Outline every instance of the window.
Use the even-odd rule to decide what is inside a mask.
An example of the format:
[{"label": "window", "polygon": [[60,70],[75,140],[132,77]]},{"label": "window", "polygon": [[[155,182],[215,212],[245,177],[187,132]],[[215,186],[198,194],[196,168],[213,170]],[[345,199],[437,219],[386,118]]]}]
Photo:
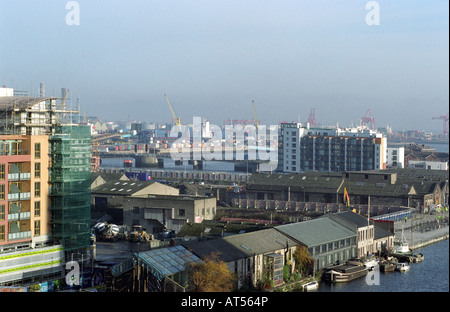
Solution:
[{"label": "window", "polygon": [[178,212],[178,216],[183,217],[185,216],[185,209],[179,209]]},{"label": "window", "polygon": [[5,164],[0,164],[0,180],[4,180],[5,178]]},{"label": "window", "polygon": [[36,163],[35,164],[35,178],[40,178],[40,163],[38,162]]},{"label": "window", "polygon": [[0,206],[0,221],[6,220],[5,219],[5,205],[3,204],[1,205]]},{"label": "window", "polygon": [[40,148],[40,146],[41,148],[40,143],[35,143],[35,159],[40,159],[41,152]]},{"label": "window", "polygon": [[0,225],[0,241],[4,241],[5,239],[5,227],[4,225]]},{"label": "window", "polygon": [[35,220],[34,225],[35,226],[34,233],[35,236],[40,236],[40,220]]},{"label": "window", "polygon": [[34,193],[35,197],[40,197],[40,182],[35,182],[35,188]]},{"label": "window", "polygon": [[139,214],[139,207],[133,207],[133,214]]},{"label": "window", "polygon": [[4,200],[5,198],[5,184],[0,184],[0,200]]},{"label": "window", "polygon": [[40,201],[36,201],[34,204],[34,216],[40,216]]}]

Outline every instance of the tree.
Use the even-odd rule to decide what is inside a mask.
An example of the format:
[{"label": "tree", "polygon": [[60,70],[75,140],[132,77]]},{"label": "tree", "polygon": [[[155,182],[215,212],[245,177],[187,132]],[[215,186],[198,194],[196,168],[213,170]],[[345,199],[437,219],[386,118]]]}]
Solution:
[{"label": "tree", "polygon": [[306,246],[300,246],[295,249],[293,257],[294,257],[296,263],[297,269],[298,267],[299,272],[305,271],[309,268],[310,268],[313,262],[313,260]]},{"label": "tree", "polygon": [[236,279],[236,277],[231,272],[225,262],[219,259],[218,253],[213,253],[201,263],[194,263],[189,266],[188,271],[188,291],[197,292],[229,292],[233,290],[233,285]]}]

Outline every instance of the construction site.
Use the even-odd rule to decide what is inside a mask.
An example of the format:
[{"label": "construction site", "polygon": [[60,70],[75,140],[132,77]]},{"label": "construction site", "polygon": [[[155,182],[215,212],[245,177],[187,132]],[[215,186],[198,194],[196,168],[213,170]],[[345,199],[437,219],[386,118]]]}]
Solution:
[{"label": "construction site", "polygon": [[[12,272],[2,274],[0,285],[26,285],[37,280],[41,282],[58,280],[63,276],[65,263],[78,260],[83,266],[90,258],[90,194],[91,172],[91,135],[89,126],[80,126],[78,122],[78,109],[72,109],[68,89],[62,88],[60,97],[45,96],[45,84],[41,83],[39,96],[28,96],[27,92],[16,91],[12,88],[0,87],[0,134],[4,142],[18,142],[15,150],[2,154],[0,163],[6,168],[4,178],[0,186],[5,193],[3,206],[16,208],[3,210],[3,218],[0,218],[0,247],[0,254],[7,256],[14,252],[14,258],[7,263],[3,263],[4,272]],[[58,257],[47,263],[35,263],[41,261],[32,254],[47,253],[46,248],[58,245]],[[10,163],[14,163],[18,169],[17,178],[9,172]],[[14,190],[18,196],[14,197],[17,202],[11,202]]]}]

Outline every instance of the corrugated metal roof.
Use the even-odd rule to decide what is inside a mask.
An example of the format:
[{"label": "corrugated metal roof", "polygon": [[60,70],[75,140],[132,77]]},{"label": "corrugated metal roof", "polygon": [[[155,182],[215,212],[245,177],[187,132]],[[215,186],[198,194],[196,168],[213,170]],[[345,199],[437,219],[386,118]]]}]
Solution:
[{"label": "corrugated metal roof", "polygon": [[214,253],[218,253],[221,260],[228,262],[253,256],[254,255],[270,253],[290,246],[291,247],[297,245],[297,243],[273,228],[230,236],[223,238],[198,242],[189,242],[184,245],[202,258],[207,257]]},{"label": "corrugated metal roof", "polygon": [[165,276],[169,276],[185,270],[186,264],[193,263],[199,263],[203,261],[194,254],[181,245],[176,246],[170,247],[157,249],[139,253],[135,255],[137,259],[141,260],[151,268],[152,273],[160,279],[164,278]]},{"label": "corrugated metal roof", "polygon": [[247,189],[260,189],[269,188],[273,190],[284,190],[290,187],[292,192],[296,188],[303,189],[307,192],[316,192],[314,191],[322,192],[326,191],[335,193],[342,183],[343,179],[342,175],[338,173],[328,172],[304,172],[306,173],[284,174],[252,174],[247,184]]},{"label": "corrugated metal roof", "polygon": [[312,220],[279,226],[278,225],[275,229],[310,247],[348,238],[356,237],[356,233],[348,229],[334,221],[328,218],[320,218]]}]

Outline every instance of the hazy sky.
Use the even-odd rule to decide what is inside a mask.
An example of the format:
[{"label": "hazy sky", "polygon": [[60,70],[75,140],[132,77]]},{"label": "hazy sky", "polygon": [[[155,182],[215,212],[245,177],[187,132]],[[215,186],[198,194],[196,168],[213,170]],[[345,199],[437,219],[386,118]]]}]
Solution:
[{"label": "hazy sky", "polygon": [[311,108],[315,108],[317,121],[321,124],[346,126],[358,123],[369,108],[379,128],[389,124],[395,129],[419,129],[441,131],[443,122],[431,118],[448,113],[449,93],[449,0],[419,1],[379,0],[379,25],[367,25],[365,16],[373,11],[365,6],[370,1],[308,0],[159,0],[79,0],[79,25],[67,25],[66,16],[77,12],[66,8],[67,0],[0,0],[0,84],[20,90],[30,90],[37,96],[40,82],[46,83],[46,94],[59,96],[61,87],[69,88],[72,104],[78,98],[82,110],[103,120],[127,120],[171,122],[171,114],[164,96],[165,92],[183,123],[192,123],[193,116],[204,117],[219,125],[226,119],[253,119],[252,100],[256,103],[257,115],[261,124],[276,124],[280,121],[306,121]]}]

